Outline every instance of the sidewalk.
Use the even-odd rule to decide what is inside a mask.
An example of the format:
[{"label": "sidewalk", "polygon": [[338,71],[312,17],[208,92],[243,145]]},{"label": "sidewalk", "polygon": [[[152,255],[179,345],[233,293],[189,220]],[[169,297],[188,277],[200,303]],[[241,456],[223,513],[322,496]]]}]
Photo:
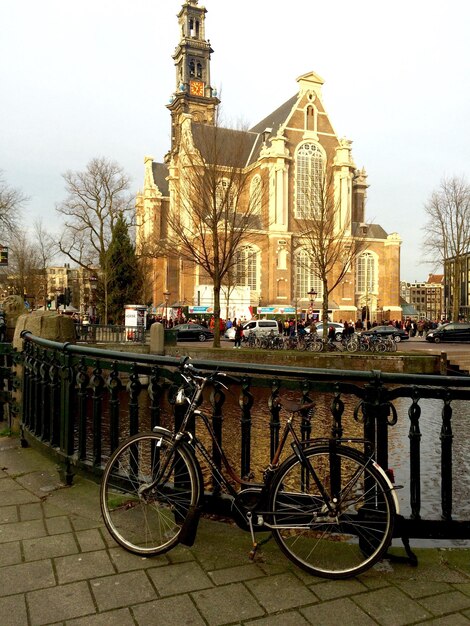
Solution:
[{"label": "sidewalk", "polygon": [[190,549],[178,547],[164,556],[146,559],[129,554],[115,544],[104,529],[100,516],[97,484],[77,475],[72,488],[61,485],[55,464],[34,449],[21,449],[16,438],[0,438],[0,626],[35,626],[57,624],[72,626],[200,625],[301,626],[305,625],[394,626],[420,623],[455,626],[470,624],[470,550],[430,549],[416,550],[420,563],[417,569],[385,561],[358,578],[346,581],[329,581],[312,577],[290,564],[271,541],[265,544],[255,562],[249,561],[250,536],[236,527],[202,519],[195,546]]}]

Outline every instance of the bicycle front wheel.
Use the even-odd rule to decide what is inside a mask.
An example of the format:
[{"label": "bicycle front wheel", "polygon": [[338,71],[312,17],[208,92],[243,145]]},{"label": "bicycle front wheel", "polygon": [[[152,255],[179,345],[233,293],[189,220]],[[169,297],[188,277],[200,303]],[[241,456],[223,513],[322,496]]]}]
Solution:
[{"label": "bicycle front wheel", "polygon": [[[379,560],[390,544],[392,536],[395,507],[389,484],[374,466],[373,462],[351,449],[338,446],[334,452],[327,446],[319,446],[305,451],[307,462],[304,466],[294,454],[282,464],[273,480],[270,495],[270,504],[273,517],[273,534],[280,548],[288,558],[302,568],[317,576],[334,579],[342,579],[358,575],[366,570]],[[312,472],[316,474],[328,497],[330,509],[313,477]]]},{"label": "bicycle front wheel", "polygon": [[178,543],[179,533],[191,507],[197,505],[200,487],[197,470],[193,459],[183,446],[176,446],[169,435],[148,433],[132,437],[119,446],[111,456],[104,470],[100,490],[100,502],[103,518],[108,531],[118,543],[130,552],[147,556],[159,554],[168,551]]}]

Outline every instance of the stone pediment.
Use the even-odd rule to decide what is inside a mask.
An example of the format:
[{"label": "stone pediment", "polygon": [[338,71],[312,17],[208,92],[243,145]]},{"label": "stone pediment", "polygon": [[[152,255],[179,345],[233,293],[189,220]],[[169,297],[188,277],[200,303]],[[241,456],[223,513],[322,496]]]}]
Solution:
[{"label": "stone pediment", "polygon": [[319,75],[312,71],[301,76],[297,78],[300,93],[304,93],[310,91],[314,91],[321,99],[321,91],[324,81]]}]

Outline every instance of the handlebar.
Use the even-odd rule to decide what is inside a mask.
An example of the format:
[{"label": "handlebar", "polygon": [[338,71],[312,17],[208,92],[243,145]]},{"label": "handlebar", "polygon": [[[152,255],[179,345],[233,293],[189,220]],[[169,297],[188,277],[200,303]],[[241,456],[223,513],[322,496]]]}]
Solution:
[{"label": "handlebar", "polygon": [[187,374],[193,379],[200,379],[209,382],[217,382],[217,379],[223,378],[225,382],[235,384],[241,384],[242,380],[224,372],[216,371],[208,373],[201,370],[196,369],[192,363],[190,363],[190,357],[183,357],[180,362],[180,369],[183,374]]}]

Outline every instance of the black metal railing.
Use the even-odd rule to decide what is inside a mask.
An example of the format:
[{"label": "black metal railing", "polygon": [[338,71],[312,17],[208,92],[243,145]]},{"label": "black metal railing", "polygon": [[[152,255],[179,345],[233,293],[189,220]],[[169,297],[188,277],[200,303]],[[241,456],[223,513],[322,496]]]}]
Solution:
[{"label": "black metal railing", "polygon": [[[399,493],[404,506],[406,531],[411,537],[470,538],[470,489],[462,479],[467,474],[470,443],[459,434],[458,465],[454,463],[453,410],[459,406],[458,432],[468,432],[470,418],[465,408],[470,396],[470,377],[430,376],[382,373],[378,371],[349,371],[248,364],[231,362],[194,360],[195,367],[206,370],[217,368],[234,373],[243,379],[234,398],[221,387],[205,399],[206,410],[211,412],[215,430],[241,475],[246,477],[263,470],[277,444],[282,416],[275,398],[286,394],[301,398],[303,403],[318,402],[314,416],[303,414],[298,427],[304,440],[320,437],[363,437],[374,446],[377,462],[387,469],[398,448],[401,454],[398,479],[407,486]],[[24,343],[22,420],[25,438],[33,437],[65,460],[69,481],[76,466],[99,474],[109,454],[123,438],[159,424],[171,427],[178,415],[174,415],[172,400],[179,377],[177,358],[116,352],[77,345],[55,343],[23,333]],[[433,450],[438,460],[428,476],[428,452],[422,453],[422,436],[426,439],[426,450]],[[430,406],[438,414],[437,425],[425,416]],[[437,509],[429,512],[428,497],[437,498]],[[459,513],[462,501],[468,507]],[[397,439],[399,429],[406,434]]]},{"label": "black metal railing", "polygon": [[76,329],[77,339],[79,342],[95,344],[104,343],[145,343],[147,338],[146,328],[142,326],[131,327],[120,325],[76,324]]}]

